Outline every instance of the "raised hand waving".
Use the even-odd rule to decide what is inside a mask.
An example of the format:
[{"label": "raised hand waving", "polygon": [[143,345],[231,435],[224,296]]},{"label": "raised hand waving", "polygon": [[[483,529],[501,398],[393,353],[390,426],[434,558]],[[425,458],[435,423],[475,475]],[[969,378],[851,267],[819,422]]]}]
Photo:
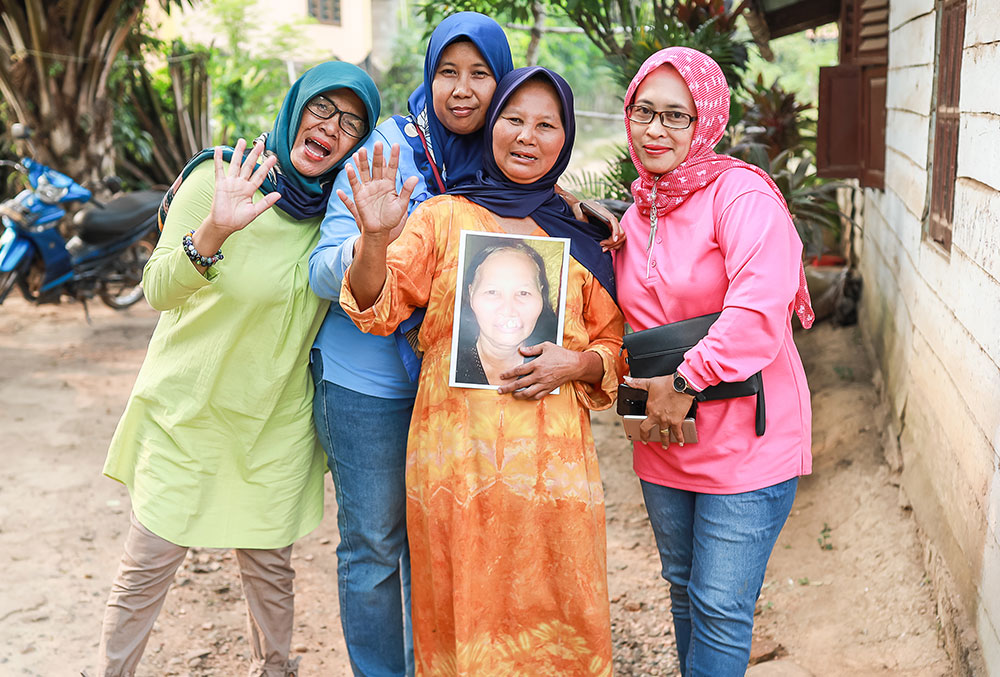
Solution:
[{"label": "raised hand waving", "polygon": [[353,160],[357,170],[349,164],[346,169],[353,196],[352,200],[343,190],[338,190],[338,195],[354,217],[359,228],[364,235],[374,237],[387,244],[398,236],[407,218],[409,199],[418,181],[416,176],[407,178],[402,185],[402,189],[397,195],[395,179],[399,162],[399,146],[393,143],[388,164],[384,164],[383,148],[381,142],[375,142],[370,169],[365,147],[353,155]]},{"label": "raised hand waving", "polygon": [[[276,165],[277,157],[268,157],[258,168],[254,169],[264,148],[264,143],[256,144],[244,160],[243,155],[247,143],[242,138],[237,141],[229,166],[225,166],[222,146],[214,148],[215,185],[212,203],[209,214],[192,236],[193,244],[199,254],[208,256],[217,251],[231,234],[244,228],[265,211],[274,205],[282,197],[276,192],[269,193],[256,202],[252,201],[254,193],[259,189],[268,173]],[[194,261],[195,268],[204,273],[207,267]]]},{"label": "raised hand waving", "polygon": [[244,161],[242,157],[247,144],[242,138],[237,141],[232,158],[227,169],[225,165],[221,147],[216,147],[214,155],[215,179],[215,189],[212,205],[208,219],[216,228],[228,235],[245,227],[280,199],[280,193],[271,192],[255,203],[252,199],[254,194],[260,187],[269,171],[273,168],[277,161],[276,156],[269,157],[254,170],[258,160],[264,148],[264,143],[255,144]]}]

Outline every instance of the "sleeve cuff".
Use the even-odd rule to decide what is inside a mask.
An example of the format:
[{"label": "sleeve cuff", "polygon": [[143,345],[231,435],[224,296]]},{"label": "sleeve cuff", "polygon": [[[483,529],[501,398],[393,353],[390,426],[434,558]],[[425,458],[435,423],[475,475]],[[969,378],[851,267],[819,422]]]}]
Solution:
[{"label": "sleeve cuff", "polygon": [[390,285],[388,277],[375,303],[367,310],[360,310],[349,284],[349,278],[345,272],[339,299],[340,305],[347,315],[361,331],[368,333],[379,333],[377,329],[387,323],[390,306],[387,291]]},{"label": "sleeve cuff", "polygon": [[360,234],[348,238],[341,244],[341,254],[340,259],[339,274],[342,280],[346,277],[346,270],[353,262],[355,244],[359,238]]},{"label": "sleeve cuff", "polygon": [[601,359],[604,370],[601,383],[597,385],[578,381],[572,382],[578,396],[585,407],[591,410],[597,411],[609,408],[614,402],[619,382],[620,376],[616,367],[616,358],[606,346],[598,345],[586,349],[584,352],[595,352]]},{"label": "sleeve cuff", "polygon": [[182,246],[178,245],[174,251],[174,255],[177,260],[173,267],[176,283],[185,290],[192,293],[212,283],[219,275],[218,269],[214,266],[209,266],[206,270],[204,275],[198,272],[193,263],[184,251]]},{"label": "sleeve cuff", "polygon": [[690,374],[690,370],[686,368],[686,364],[682,363],[676,370],[687,382],[690,387],[698,392],[705,390],[710,385],[699,379],[693,378]]}]

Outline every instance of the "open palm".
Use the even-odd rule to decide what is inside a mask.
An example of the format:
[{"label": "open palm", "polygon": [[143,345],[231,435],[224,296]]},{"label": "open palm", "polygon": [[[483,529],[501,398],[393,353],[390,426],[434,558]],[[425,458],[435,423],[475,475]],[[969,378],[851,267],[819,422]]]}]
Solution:
[{"label": "open palm", "polygon": [[222,147],[216,147],[214,156],[215,176],[215,185],[210,217],[211,222],[218,228],[228,234],[242,229],[279,200],[281,195],[273,191],[254,203],[253,196],[262,184],[265,177],[278,160],[273,156],[266,159],[256,168],[257,162],[264,148],[264,143],[256,144],[244,160],[243,155],[246,145],[245,139],[240,138],[235,146],[232,158],[227,169],[223,160]]},{"label": "open palm", "polygon": [[387,236],[390,241],[399,235],[407,216],[410,197],[418,181],[417,177],[409,177],[403,184],[402,189],[397,195],[395,179],[398,167],[399,145],[393,144],[388,164],[384,164],[382,143],[378,142],[374,145],[372,164],[369,169],[366,149],[362,148],[353,158],[357,171],[349,164],[346,170],[354,199],[349,198],[341,189],[337,194],[353,215],[361,231],[369,235]]}]

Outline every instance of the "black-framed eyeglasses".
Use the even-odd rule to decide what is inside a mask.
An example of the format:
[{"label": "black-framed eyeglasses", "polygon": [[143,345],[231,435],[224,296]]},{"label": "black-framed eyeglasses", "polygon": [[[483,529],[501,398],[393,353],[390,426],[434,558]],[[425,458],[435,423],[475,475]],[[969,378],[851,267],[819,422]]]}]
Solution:
[{"label": "black-framed eyeglasses", "polygon": [[339,114],[339,126],[345,133],[354,138],[363,138],[366,132],[367,126],[366,120],[357,115],[340,109],[329,99],[322,95],[316,95],[306,105],[306,109],[315,116],[325,120]]},{"label": "black-framed eyeglasses", "polygon": [[627,117],[633,122],[641,124],[648,124],[652,122],[655,116],[659,116],[660,124],[667,128],[678,130],[688,129],[697,117],[681,111],[673,110],[658,111],[642,104],[633,104],[626,108]]}]

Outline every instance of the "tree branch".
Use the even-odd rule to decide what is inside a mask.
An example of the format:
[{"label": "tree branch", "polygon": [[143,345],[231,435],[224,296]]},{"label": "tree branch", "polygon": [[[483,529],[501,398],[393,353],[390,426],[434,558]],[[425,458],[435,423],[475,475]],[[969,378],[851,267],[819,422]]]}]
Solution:
[{"label": "tree branch", "polygon": [[137,7],[128,18],[127,21],[114,32],[104,60],[103,59],[95,94],[100,97],[106,90],[107,79],[114,65],[115,60],[138,17],[141,7]]}]

